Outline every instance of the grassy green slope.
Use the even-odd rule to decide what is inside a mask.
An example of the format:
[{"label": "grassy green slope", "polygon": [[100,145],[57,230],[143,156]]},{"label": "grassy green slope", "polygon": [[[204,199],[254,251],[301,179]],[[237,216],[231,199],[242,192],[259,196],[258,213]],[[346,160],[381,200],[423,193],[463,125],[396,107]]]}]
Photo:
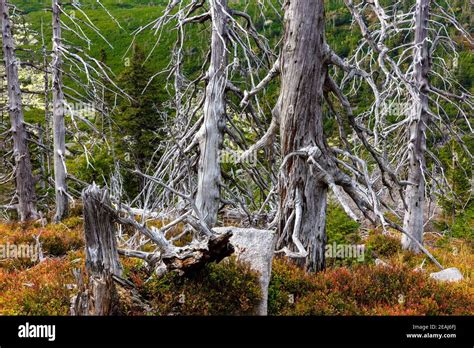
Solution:
[{"label": "grassy green slope", "polygon": [[[145,25],[158,17],[162,12],[164,7],[160,5],[148,6],[142,6],[140,0],[134,0],[132,1],[127,1],[126,6],[107,6],[107,8],[124,29],[119,28],[117,24],[112,20],[102,8],[84,6],[84,10],[92,22],[99,28],[101,33],[113,47],[111,47],[95,33],[91,30],[84,30],[87,35],[92,41],[89,54],[95,58],[99,58],[103,49],[107,56],[107,64],[115,73],[119,73],[125,65],[127,60],[126,58],[131,56],[131,52],[128,49],[133,39],[132,32],[141,26]],[[166,62],[169,55],[169,50],[175,37],[172,33],[167,35],[162,35],[160,46],[154,52],[149,61],[150,66],[154,69],[160,69],[166,66]],[[46,42],[51,42],[51,32],[50,28],[51,14],[40,10],[35,11],[29,11],[27,18],[32,23],[33,29],[39,32],[43,20],[45,37]],[[142,46],[146,51],[150,51],[156,42],[156,37],[149,31],[147,31],[137,37],[136,42]],[[64,30],[64,37],[74,45],[81,47],[87,47],[85,42],[72,33]],[[85,18],[77,10],[74,14],[79,18]],[[31,5],[31,9],[40,7]],[[67,18],[63,19],[68,23],[70,23]],[[67,13],[72,14],[72,8]]]}]

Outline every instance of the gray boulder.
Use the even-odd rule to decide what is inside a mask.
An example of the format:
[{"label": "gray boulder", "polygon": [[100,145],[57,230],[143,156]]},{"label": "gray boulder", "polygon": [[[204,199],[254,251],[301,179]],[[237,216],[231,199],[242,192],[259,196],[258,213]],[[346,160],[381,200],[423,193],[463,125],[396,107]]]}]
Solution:
[{"label": "gray boulder", "polygon": [[453,267],[452,268],[448,268],[441,271],[432,273],[430,274],[430,278],[432,278],[439,281],[448,282],[458,282],[462,280],[463,280],[463,276],[457,268]]},{"label": "gray boulder", "polygon": [[276,234],[270,230],[262,230],[250,228],[224,227],[213,228],[216,233],[222,233],[231,230],[233,234],[230,241],[234,247],[237,260],[245,262],[249,264],[252,270],[259,272],[260,276],[259,280],[262,293],[262,299],[258,307],[256,314],[261,315],[267,315],[268,292],[268,288],[271,276],[272,262],[276,240]]}]

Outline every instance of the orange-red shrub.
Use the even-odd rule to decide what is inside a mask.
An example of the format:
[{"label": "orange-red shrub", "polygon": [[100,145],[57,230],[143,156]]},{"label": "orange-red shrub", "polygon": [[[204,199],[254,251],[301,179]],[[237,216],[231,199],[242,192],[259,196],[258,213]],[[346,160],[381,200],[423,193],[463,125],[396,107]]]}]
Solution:
[{"label": "orange-red shrub", "polygon": [[380,267],[369,265],[356,266],[351,268],[335,268],[317,274],[309,275],[295,266],[281,259],[274,260],[272,280],[269,291],[269,312],[273,315],[469,315],[474,313],[474,294],[461,285],[453,284],[439,283],[431,279],[424,273],[414,272],[410,269],[402,266]]}]

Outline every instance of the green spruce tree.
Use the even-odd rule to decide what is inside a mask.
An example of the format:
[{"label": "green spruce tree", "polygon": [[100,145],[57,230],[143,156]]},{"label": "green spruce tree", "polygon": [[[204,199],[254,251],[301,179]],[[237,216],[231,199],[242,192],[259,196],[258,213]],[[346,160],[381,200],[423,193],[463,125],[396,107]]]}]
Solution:
[{"label": "green spruce tree", "polygon": [[143,172],[154,156],[159,156],[155,151],[165,135],[162,129],[163,121],[160,114],[164,97],[163,90],[158,87],[158,81],[148,83],[153,73],[144,63],[146,57],[144,52],[139,46],[134,45],[132,58],[126,61],[126,67],[118,78],[118,84],[131,98],[121,100],[114,112],[115,128],[115,138],[121,140],[116,142],[117,146],[117,154],[122,161],[127,173],[123,173],[125,181],[125,189],[129,195],[134,195],[142,188],[141,180],[135,176],[130,174],[130,170],[138,169]]}]

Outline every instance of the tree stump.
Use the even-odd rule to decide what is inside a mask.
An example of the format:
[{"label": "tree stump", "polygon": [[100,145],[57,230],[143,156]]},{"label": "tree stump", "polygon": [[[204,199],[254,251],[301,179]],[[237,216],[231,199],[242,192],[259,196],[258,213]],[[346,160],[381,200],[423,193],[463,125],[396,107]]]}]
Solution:
[{"label": "tree stump", "polygon": [[119,314],[119,301],[116,287],[114,283],[114,276],[121,277],[122,273],[122,269],[119,259],[115,234],[114,216],[110,209],[111,204],[107,190],[101,189],[94,184],[84,189],[82,195],[84,210],[84,219],[86,248],[86,269],[88,277],[88,285],[84,284],[81,273],[76,271],[76,277],[78,282],[79,294],[73,298],[72,302],[71,311],[72,315],[110,315]]}]

